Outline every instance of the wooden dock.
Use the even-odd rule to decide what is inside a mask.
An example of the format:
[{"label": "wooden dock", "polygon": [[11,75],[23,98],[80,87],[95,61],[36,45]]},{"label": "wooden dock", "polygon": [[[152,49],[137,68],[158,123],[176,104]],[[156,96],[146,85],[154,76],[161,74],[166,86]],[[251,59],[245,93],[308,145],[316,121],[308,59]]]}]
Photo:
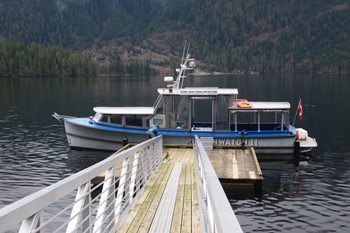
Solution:
[{"label": "wooden dock", "polygon": [[208,156],[215,170],[217,175],[225,189],[248,188],[258,189],[261,188],[263,177],[257,158],[253,147],[246,147],[244,148],[220,148],[207,151],[208,152]]},{"label": "wooden dock", "polygon": [[164,161],[161,167],[151,179],[148,183],[144,191],[138,200],[134,203],[125,219],[122,219],[118,232],[129,232],[127,233],[137,232],[200,232],[200,225],[198,201],[194,170],[194,162],[193,149],[168,148],[165,152],[168,156]]}]

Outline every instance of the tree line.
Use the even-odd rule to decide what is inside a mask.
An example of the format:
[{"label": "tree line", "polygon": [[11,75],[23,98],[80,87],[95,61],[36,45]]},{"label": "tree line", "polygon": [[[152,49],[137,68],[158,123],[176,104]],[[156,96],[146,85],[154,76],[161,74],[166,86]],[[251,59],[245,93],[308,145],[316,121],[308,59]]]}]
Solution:
[{"label": "tree line", "polygon": [[17,42],[0,37],[0,75],[3,76],[95,76],[97,73],[97,64],[87,56],[80,53],[54,46],[44,46],[34,43],[26,44]]},{"label": "tree line", "polygon": [[[278,72],[330,72],[337,73],[350,72],[350,52],[349,48],[350,34],[350,3],[346,0],[323,0],[315,1],[293,0],[190,0],[66,0],[1,0],[0,5],[0,35],[27,43],[36,42],[41,44],[61,46],[75,50],[82,51],[93,47],[97,48],[107,42],[116,41],[117,46],[124,46],[120,41],[127,41],[136,47],[142,46],[153,51],[162,53],[164,47],[169,48],[166,52],[178,55],[184,40],[191,41],[193,53],[208,64],[212,64],[213,69],[228,71],[239,70],[245,71],[251,70],[263,73]],[[142,70],[146,64],[139,64],[138,68],[127,68],[127,64],[122,65],[118,62],[113,62],[114,70]],[[163,40],[156,36],[170,34],[169,38]],[[156,42],[152,44],[143,42],[149,38]],[[158,43],[159,47],[151,47]]]}]

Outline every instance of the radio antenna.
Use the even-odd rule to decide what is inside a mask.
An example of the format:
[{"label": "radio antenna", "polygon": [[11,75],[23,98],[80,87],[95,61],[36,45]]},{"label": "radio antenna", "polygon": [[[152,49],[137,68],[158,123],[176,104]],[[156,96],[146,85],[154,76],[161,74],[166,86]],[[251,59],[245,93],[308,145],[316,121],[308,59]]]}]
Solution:
[{"label": "radio antenna", "polygon": [[185,53],[187,41],[185,41],[183,49],[182,60],[181,59],[181,64],[183,64]]}]

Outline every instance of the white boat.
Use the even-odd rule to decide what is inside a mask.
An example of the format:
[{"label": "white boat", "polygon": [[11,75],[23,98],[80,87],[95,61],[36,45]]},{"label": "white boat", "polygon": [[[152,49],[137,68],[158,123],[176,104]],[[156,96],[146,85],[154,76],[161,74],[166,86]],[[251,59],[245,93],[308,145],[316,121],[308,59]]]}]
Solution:
[{"label": "white boat", "polygon": [[[238,89],[234,88],[202,87],[183,87],[186,71],[194,69],[195,64],[189,53],[183,58],[175,80],[171,77],[165,77],[164,81],[168,83],[166,88],[157,89],[159,95],[153,106],[145,107],[97,107],[93,109],[95,113],[94,117],[70,117],[56,114],[52,115],[59,120],[63,120],[68,141],[70,147],[106,150],[118,150],[125,142],[138,143],[143,141],[155,134],[163,135],[164,143],[168,145],[191,145],[194,135],[198,135],[214,146],[226,147],[233,146],[242,146],[246,145],[253,146],[258,154],[291,154],[295,152],[295,145],[300,148],[301,153],[309,152],[318,145],[316,140],[308,136],[307,130],[297,129],[289,123],[290,104],[286,102],[259,102],[238,99]],[[207,113],[203,114],[206,109]]]}]

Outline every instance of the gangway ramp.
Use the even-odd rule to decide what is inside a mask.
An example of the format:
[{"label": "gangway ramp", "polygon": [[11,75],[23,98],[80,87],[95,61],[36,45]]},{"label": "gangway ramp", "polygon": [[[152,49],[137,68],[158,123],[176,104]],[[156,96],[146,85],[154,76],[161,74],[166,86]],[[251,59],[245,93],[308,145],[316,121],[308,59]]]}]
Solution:
[{"label": "gangway ramp", "polygon": [[[126,232],[130,233],[135,232],[200,232],[200,224],[197,191],[194,170],[194,157],[192,148],[167,148],[165,152],[167,158],[163,162],[163,164],[157,173],[155,174],[147,185],[144,192],[135,203],[135,204],[127,214],[126,219],[122,221],[118,227],[118,232]],[[180,173],[175,171],[180,169]]]},{"label": "gangway ramp", "polygon": [[[92,233],[113,232],[213,232],[223,233],[242,232],[240,225],[221,186],[218,178],[203,146],[197,136],[194,140],[194,148],[168,148],[164,151],[162,136],[158,136],[120,152],[96,164],[20,200],[0,210],[0,231],[6,231],[26,233],[43,232],[88,232]],[[103,173],[104,177],[103,182],[93,185],[92,181]]]}]

